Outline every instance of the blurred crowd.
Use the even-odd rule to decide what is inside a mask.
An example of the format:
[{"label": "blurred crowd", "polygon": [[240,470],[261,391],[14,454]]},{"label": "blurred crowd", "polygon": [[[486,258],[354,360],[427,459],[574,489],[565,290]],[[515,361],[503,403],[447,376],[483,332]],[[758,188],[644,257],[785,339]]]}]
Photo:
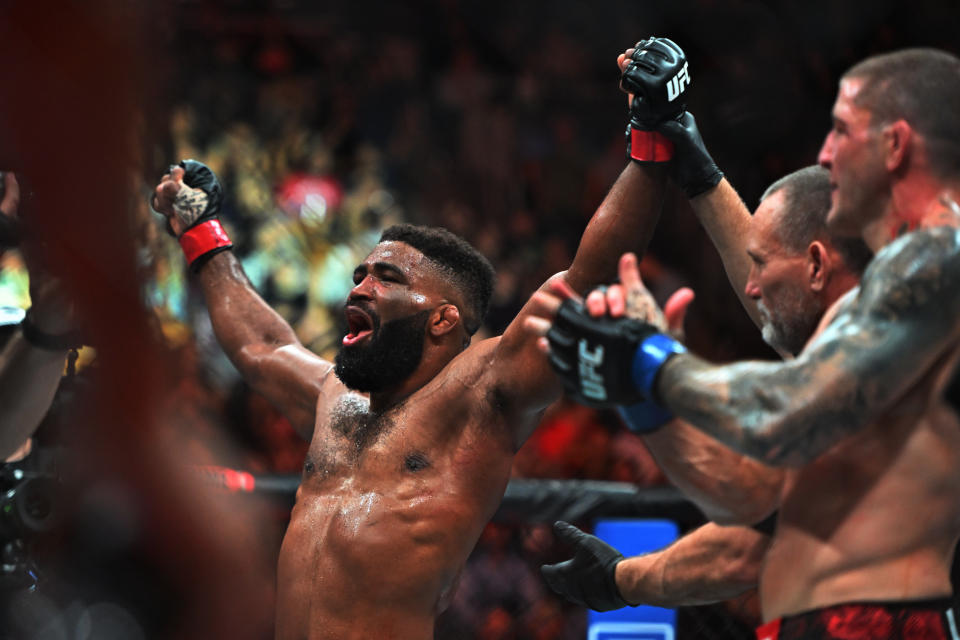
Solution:
[{"label": "blurred crowd", "polygon": [[[304,345],[331,358],[346,328],[342,310],[354,267],[376,243],[382,228],[400,221],[444,226],[472,241],[497,267],[497,286],[482,337],[499,334],[543,280],[569,265],[585,224],[624,165],[625,100],[617,87],[616,55],[644,35],[668,35],[687,50],[693,79],[691,106],[715,158],[751,207],[769,181],[811,162],[826,130],[838,71],[867,53],[909,44],[949,45],[948,19],[932,20],[939,3],[857,2],[610,2],[471,3],[464,0],[438,0],[407,3],[327,3],[320,9],[289,0],[199,2],[180,0],[177,18],[166,24],[172,58],[162,143],[144,163],[149,167],[192,157],[207,163],[227,186],[224,220],[246,272],[267,301],[291,323]],[[179,249],[146,204],[156,176],[143,175],[135,215],[142,242],[138,257],[145,284],[143,294],[176,364],[177,383],[164,408],[170,437],[191,461],[274,474],[299,474],[307,446],[274,409],[247,388],[215,343],[201,297],[188,276]],[[438,638],[584,638],[585,615],[548,593],[535,568],[556,551],[547,528],[488,526],[462,578],[455,601],[438,626]],[[739,306],[712,247],[679,197],[670,196],[643,268],[644,279],[661,302],[680,285],[693,285],[698,295],[687,324],[687,343],[711,360],[772,356]],[[542,425],[515,459],[516,477],[615,480],[649,487],[666,482],[639,438],[623,430],[615,415],[562,402],[549,409]],[[16,252],[7,252],[0,263],[0,305],[26,306],[26,279]],[[264,527],[269,544],[279,545],[287,504]],[[754,622],[749,601],[733,607],[748,624]]]}]

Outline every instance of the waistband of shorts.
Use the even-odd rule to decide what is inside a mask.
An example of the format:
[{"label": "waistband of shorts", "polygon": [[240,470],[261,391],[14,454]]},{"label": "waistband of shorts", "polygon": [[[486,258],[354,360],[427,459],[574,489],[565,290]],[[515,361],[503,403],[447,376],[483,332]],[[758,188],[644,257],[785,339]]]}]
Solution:
[{"label": "waistband of shorts", "polygon": [[818,608],[800,612],[772,620],[756,628],[756,640],[778,640],[781,625],[787,621],[807,616],[820,614],[845,607],[856,607],[880,609],[910,610],[925,610],[944,614],[948,623],[952,628],[948,632],[952,632],[954,637],[959,637],[957,627],[960,623],[960,614],[957,607],[958,602],[955,595],[947,597],[911,600],[885,600],[851,601],[837,603]]}]

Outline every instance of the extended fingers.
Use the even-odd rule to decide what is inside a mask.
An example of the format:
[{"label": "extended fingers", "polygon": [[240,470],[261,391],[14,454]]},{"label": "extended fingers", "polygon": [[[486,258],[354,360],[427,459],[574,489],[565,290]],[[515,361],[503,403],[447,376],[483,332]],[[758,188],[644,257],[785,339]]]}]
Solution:
[{"label": "extended fingers", "polygon": [[624,287],[628,290],[643,286],[640,274],[636,255],[633,253],[626,253],[621,256],[618,266],[618,273],[620,281]]},{"label": "extended fingers", "polygon": [[545,352],[550,351],[545,337],[549,331],[559,308],[563,300],[548,289],[543,289],[534,293],[527,305],[528,314],[523,321],[523,326],[525,330],[539,337],[538,346]]},{"label": "extended fingers", "polygon": [[584,306],[589,314],[594,317],[598,317],[606,315],[607,311],[606,287],[599,287],[589,292],[585,300]]},{"label": "extended fingers", "polygon": [[668,329],[672,336],[677,339],[683,339],[683,326],[686,313],[695,296],[694,291],[686,286],[673,293],[664,306],[664,315],[666,319]]},{"label": "extended fingers", "polygon": [[594,317],[600,317],[606,315],[613,317],[619,317],[623,316],[626,310],[626,294],[622,285],[615,284],[605,287],[600,287],[590,292],[585,301],[584,305],[589,314]]}]

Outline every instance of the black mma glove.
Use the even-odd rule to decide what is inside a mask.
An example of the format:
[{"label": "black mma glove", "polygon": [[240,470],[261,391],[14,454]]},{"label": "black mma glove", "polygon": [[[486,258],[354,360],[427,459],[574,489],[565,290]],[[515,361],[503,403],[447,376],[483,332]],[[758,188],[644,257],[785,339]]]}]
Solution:
[{"label": "black mma glove", "polygon": [[631,370],[635,352],[642,339],[656,331],[652,326],[627,318],[591,317],[580,302],[568,299],[562,303],[552,326],[547,335],[550,347],[549,360],[571,397],[583,404],[596,407],[607,407],[617,404],[634,404],[644,398],[632,381]]},{"label": "black mma glove", "polygon": [[541,566],[541,573],[547,583],[553,591],[570,601],[597,611],[608,611],[629,606],[620,593],[615,582],[615,567],[625,557],[614,548],[595,536],[585,533],[569,523],[559,521],[554,524],[554,530],[557,537],[575,548],[574,558],[560,563]]},{"label": "black mma glove", "polygon": [[195,271],[214,255],[231,248],[232,244],[217,217],[221,209],[223,200],[223,188],[217,177],[209,167],[199,161],[185,160],[178,165],[184,169],[183,182],[184,186],[177,195],[173,205],[174,212],[184,229],[178,239],[190,266]]},{"label": "black mma glove", "polygon": [[671,356],[686,351],[683,346],[648,323],[628,318],[592,317],[579,302],[567,298],[561,305],[551,328],[547,333],[550,349],[549,361],[573,399],[588,406],[597,407],[635,404],[647,398],[653,399],[653,385],[660,368]]},{"label": "black mma glove", "polygon": [[634,94],[630,109],[630,122],[626,132],[627,157],[639,162],[665,162],[670,160],[673,154],[672,143],[656,131],[658,125],[665,120],[676,117],[685,110],[685,96],[690,83],[688,64],[683,51],[669,39],[653,37],[637,43],[628,66],[622,74],[620,84],[622,90]]},{"label": "black mma glove", "polygon": [[672,142],[674,149],[670,170],[672,179],[684,192],[688,198],[693,198],[716,186],[724,176],[708,152],[696,124],[694,116],[685,111],[676,118],[662,122],[657,126],[657,131]]}]

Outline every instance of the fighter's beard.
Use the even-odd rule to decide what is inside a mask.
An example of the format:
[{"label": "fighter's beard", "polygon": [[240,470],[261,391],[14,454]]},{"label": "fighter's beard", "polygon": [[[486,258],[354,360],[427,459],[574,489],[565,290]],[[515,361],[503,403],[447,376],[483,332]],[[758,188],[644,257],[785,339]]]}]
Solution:
[{"label": "fighter's beard", "polygon": [[381,325],[376,321],[367,345],[341,346],[335,360],[335,374],[349,388],[363,392],[379,392],[398,384],[410,376],[418,367],[422,358],[426,323],[431,311],[425,310],[406,317],[390,321]]},{"label": "fighter's beard", "polygon": [[[803,349],[815,330],[821,313],[819,309],[811,309],[804,306],[805,301],[797,299],[782,302],[781,307],[789,305],[791,309],[781,308],[779,316],[775,317],[762,301],[756,302],[762,323],[761,333],[765,342],[776,349],[795,355],[799,354]],[[808,300],[807,305],[812,304]]]}]

